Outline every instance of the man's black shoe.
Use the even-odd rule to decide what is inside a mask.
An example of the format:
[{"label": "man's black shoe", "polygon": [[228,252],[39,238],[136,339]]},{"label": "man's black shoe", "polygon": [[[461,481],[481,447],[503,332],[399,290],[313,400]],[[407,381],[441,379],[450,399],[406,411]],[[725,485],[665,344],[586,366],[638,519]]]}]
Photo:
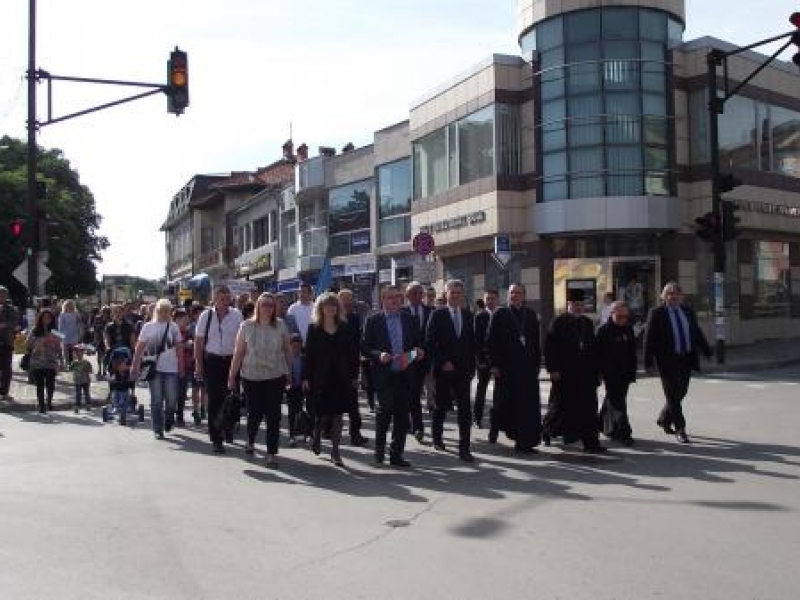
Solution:
[{"label": "man's black shoe", "polygon": [[165,432],[170,432],[173,428],[173,421],[171,420],[165,420],[164,427]]},{"label": "man's black shoe", "polygon": [[384,453],[380,452],[376,452],[375,457],[375,462],[378,464],[383,464],[385,460],[385,456]]},{"label": "man's black shoe", "polygon": [[536,448],[531,446],[527,446],[515,445],[514,450],[517,453],[524,454],[528,454],[530,455],[539,453]]},{"label": "man's black shoe", "polygon": [[584,453],[595,454],[602,454],[607,453],[607,448],[598,443],[597,443],[586,446],[584,446],[583,451]]},{"label": "man's black shoe", "polygon": [[666,434],[671,435],[675,434],[676,433],[674,429],[671,424],[667,423],[660,419],[658,420],[657,421],[657,425],[663,429]]},{"label": "man's black shoe", "polygon": [[406,468],[411,466],[411,464],[401,456],[391,456],[389,462],[393,466]]},{"label": "man's black shoe", "polygon": [[231,444],[229,443],[233,443],[234,439],[234,435],[232,430],[230,431],[226,431],[225,434],[225,442]]},{"label": "man's black shoe", "polygon": [[422,443],[424,439],[424,430],[421,430],[421,429],[414,432],[414,436],[416,440],[420,443]]},{"label": "man's black shoe", "polygon": [[464,462],[470,463],[474,462],[474,458],[470,451],[468,450],[463,450],[459,452],[459,458]]},{"label": "man's black shoe", "polygon": [[433,448],[437,450],[442,452],[446,452],[446,447],[444,443],[441,439],[437,439],[433,441]]},{"label": "man's black shoe", "polygon": [[225,450],[223,444],[220,442],[215,442],[213,446],[213,452],[216,454],[224,454]]}]

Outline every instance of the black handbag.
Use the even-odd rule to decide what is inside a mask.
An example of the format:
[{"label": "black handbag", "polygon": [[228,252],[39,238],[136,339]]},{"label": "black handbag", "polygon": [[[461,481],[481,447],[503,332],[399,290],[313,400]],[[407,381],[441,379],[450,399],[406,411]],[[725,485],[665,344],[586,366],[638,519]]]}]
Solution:
[{"label": "black handbag", "polygon": [[218,430],[229,431],[239,422],[240,415],[241,397],[237,391],[229,390],[225,397],[222,405],[216,417],[215,424]]},{"label": "black handbag", "polygon": [[32,352],[27,350],[22,356],[20,360],[20,364],[19,365],[21,370],[25,371],[29,371],[30,367]]},{"label": "black handbag", "polygon": [[171,325],[168,322],[157,353],[154,357],[146,357],[141,360],[138,380],[148,382],[152,381],[155,377],[157,372],[157,362],[160,355],[164,350],[167,336]]}]

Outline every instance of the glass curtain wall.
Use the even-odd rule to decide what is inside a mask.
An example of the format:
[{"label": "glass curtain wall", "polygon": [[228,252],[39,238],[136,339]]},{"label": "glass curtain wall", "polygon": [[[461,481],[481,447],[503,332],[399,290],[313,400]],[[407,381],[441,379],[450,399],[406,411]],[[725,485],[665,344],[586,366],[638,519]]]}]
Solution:
[{"label": "glass curtain wall", "polygon": [[546,201],[599,196],[668,195],[672,193],[669,127],[669,108],[667,100],[667,50],[680,41],[682,26],[662,11],[621,7],[577,11],[542,22],[523,41],[523,47],[536,48],[540,61],[541,121],[538,126],[541,137],[542,162],[541,197]]},{"label": "glass curtain wall", "polygon": [[433,196],[454,187],[497,174],[515,175],[520,173],[520,158],[521,152],[519,108],[514,106],[493,104],[471,114],[418,140],[413,143],[414,199]]},{"label": "glass curtain wall", "polygon": [[371,179],[346,185],[331,189],[329,193],[329,210],[328,214],[329,252],[331,257],[368,253],[371,249],[370,236],[370,206],[373,194],[373,183]]},{"label": "glass curtain wall", "polygon": [[412,180],[410,159],[403,159],[377,168],[378,186],[378,232],[379,244],[382,246],[407,242],[411,240],[411,194]]}]

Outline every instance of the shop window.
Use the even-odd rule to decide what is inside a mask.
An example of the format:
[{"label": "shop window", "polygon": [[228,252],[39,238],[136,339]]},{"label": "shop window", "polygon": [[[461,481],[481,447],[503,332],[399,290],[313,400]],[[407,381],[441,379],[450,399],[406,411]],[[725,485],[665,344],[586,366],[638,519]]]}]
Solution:
[{"label": "shop window", "polygon": [[753,317],[758,318],[790,318],[791,300],[791,272],[789,256],[789,244],[780,242],[762,241],[755,242],[754,279],[755,295]]}]

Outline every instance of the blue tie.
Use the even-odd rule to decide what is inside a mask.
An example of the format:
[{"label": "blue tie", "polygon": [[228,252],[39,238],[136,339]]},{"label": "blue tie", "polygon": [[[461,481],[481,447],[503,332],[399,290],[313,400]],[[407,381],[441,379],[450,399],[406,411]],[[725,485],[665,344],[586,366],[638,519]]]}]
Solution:
[{"label": "blue tie", "polygon": [[402,330],[399,316],[395,315],[389,317],[387,315],[387,320],[390,338],[390,342],[392,347],[392,353],[395,355],[401,354],[403,350]]},{"label": "blue tie", "polygon": [[677,308],[673,309],[673,311],[679,338],[679,344],[680,354],[688,354],[688,345],[686,337],[686,333],[684,329],[684,325],[679,312],[681,310]]}]

